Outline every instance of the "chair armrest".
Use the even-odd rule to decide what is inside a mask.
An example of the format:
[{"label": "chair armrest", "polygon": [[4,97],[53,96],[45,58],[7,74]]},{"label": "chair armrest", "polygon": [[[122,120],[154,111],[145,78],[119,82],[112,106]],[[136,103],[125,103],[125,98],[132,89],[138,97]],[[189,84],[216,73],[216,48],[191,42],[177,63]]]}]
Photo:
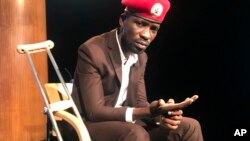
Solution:
[{"label": "chair armrest", "polygon": [[56,111],[54,115],[61,118],[70,124],[75,130],[76,131],[80,141],[91,141],[91,139],[89,135],[88,131],[85,125],[80,122],[78,118],[75,117],[75,116],[68,112],[64,111]]}]

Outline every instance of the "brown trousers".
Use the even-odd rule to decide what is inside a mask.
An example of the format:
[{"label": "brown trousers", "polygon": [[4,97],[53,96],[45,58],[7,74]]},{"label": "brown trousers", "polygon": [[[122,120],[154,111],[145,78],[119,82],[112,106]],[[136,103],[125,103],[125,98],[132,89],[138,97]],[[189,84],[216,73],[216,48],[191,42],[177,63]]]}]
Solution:
[{"label": "brown trousers", "polygon": [[[86,122],[86,125],[90,134],[92,140],[95,141],[203,141],[203,138],[201,128],[199,122],[193,118],[183,117],[182,121],[178,128],[174,130],[168,130],[165,128],[161,126],[153,126],[147,125],[146,127],[142,127],[141,125],[125,122],[117,121],[95,122]],[[64,140],[69,141],[77,141],[78,139],[75,132],[74,133],[73,128],[68,127],[64,128],[66,124],[60,124],[63,125],[63,130],[62,132]]]},{"label": "brown trousers", "polygon": [[[155,126],[148,128],[142,127],[141,125],[130,123],[117,121],[95,122],[87,122],[86,125],[93,141],[203,141],[203,137],[200,125],[198,121],[192,118],[184,117],[183,117],[182,121],[178,128],[174,130],[167,130],[166,128],[159,126]],[[73,137],[72,131],[63,131],[63,138],[68,141],[72,140],[76,141],[78,139],[75,137]]]}]

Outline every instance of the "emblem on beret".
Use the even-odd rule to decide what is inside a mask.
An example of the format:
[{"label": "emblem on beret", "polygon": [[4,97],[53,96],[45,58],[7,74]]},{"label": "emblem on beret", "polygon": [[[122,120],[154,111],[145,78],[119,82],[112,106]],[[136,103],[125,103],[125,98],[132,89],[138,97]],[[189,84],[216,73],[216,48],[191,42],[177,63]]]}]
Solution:
[{"label": "emblem on beret", "polygon": [[158,3],[155,3],[152,7],[150,12],[151,14],[151,15],[159,17],[157,16],[160,16],[162,14],[163,8],[162,4]]}]

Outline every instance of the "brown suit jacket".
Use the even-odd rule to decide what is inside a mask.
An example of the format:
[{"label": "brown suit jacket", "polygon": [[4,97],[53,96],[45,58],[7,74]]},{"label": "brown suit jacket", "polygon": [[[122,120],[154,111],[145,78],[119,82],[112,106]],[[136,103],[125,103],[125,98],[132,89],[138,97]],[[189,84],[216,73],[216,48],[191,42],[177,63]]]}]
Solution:
[{"label": "brown suit jacket", "polygon": [[117,100],[121,84],[122,77],[121,59],[118,47],[116,40],[115,33],[116,29],[111,31],[94,37],[90,39],[81,45],[78,50],[78,55],[77,64],[74,76],[74,84],[72,96],[80,112],[87,120],[95,122],[96,121],[125,121],[125,112],[127,107],[144,107],[149,105],[147,100],[144,80],[144,76],[147,59],[146,53],[139,54],[137,63],[132,66],[130,72],[129,84],[128,88],[127,99],[121,108],[113,108]]}]

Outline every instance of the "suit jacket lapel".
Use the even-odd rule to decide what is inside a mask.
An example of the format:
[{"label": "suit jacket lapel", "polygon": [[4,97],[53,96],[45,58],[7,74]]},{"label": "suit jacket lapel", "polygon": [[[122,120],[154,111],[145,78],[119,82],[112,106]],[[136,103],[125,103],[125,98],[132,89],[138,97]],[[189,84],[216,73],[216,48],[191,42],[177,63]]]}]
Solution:
[{"label": "suit jacket lapel", "polygon": [[129,73],[130,77],[129,82],[127,95],[127,99],[125,105],[136,106],[137,95],[136,93],[138,92],[134,91],[137,89],[134,87],[137,87],[137,84],[136,84],[139,79],[139,71],[140,73],[139,68],[140,70],[139,65],[139,57],[138,60],[135,64],[131,66],[130,71],[130,75]]},{"label": "suit jacket lapel", "polygon": [[122,72],[121,59],[119,50],[118,45],[116,41],[116,30],[112,30],[111,34],[110,32],[111,36],[107,36],[109,37],[108,39],[108,43],[109,51],[108,49],[110,59],[111,61],[117,76],[119,81],[120,81],[121,84],[122,78]]}]

